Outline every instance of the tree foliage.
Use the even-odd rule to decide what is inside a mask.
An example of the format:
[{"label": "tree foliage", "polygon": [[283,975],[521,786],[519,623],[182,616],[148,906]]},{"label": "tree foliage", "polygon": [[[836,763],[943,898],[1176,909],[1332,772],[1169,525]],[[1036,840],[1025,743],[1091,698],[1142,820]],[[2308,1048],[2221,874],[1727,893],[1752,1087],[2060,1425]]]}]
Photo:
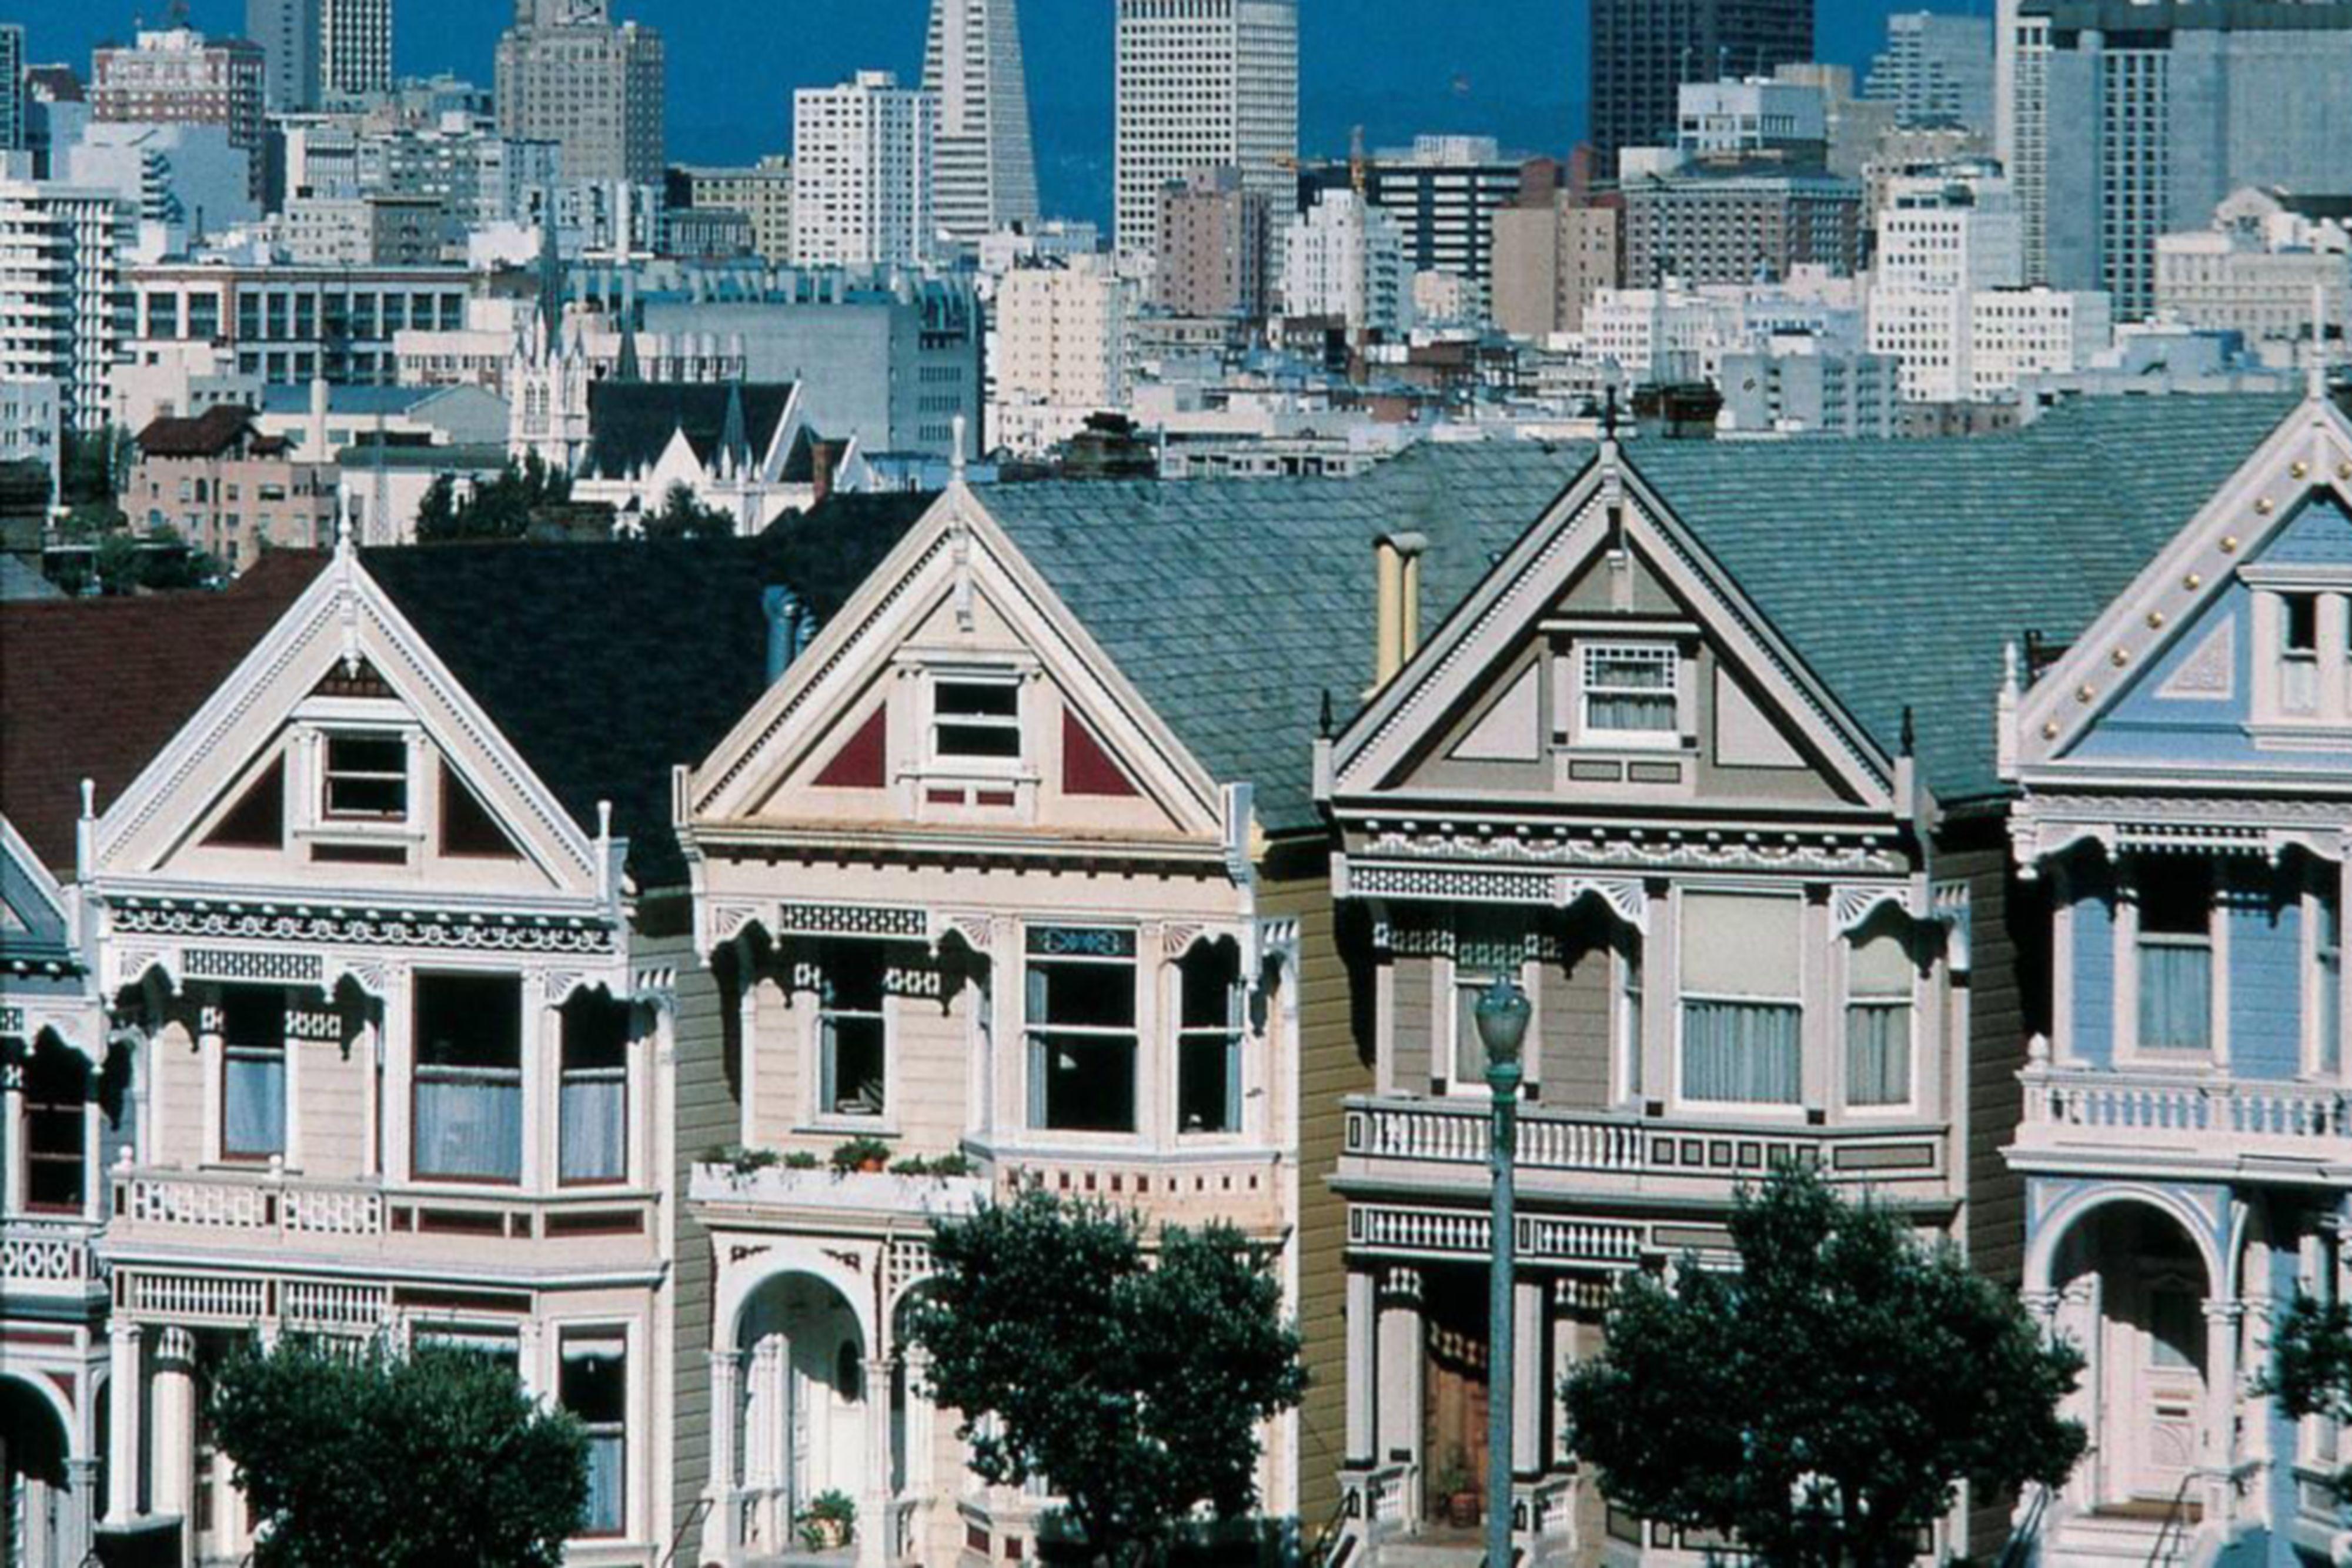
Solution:
[{"label": "tree foliage", "polygon": [[1066,1513],[1093,1555],[1118,1567],[1166,1542],[1172,1526],[1204,1504],[1220,1519],[1238,1519],[1255,1508],[1259,1424],[1298,1402],[1306,1386],[1297,1331],[1281,1318],[1281,1291],[1265,1251],[1226,1225],[1162,1230],[1156,1260],[1147,1254],[1141,1224],[1127,1213],[1034,1191],[934,1227],[935,1281],[913,1309],[911,1338],[929,1354],[934,1397],[963,1414],[960,1433],[971,1447],[973,1469],[990,1481],[1014,1486],[1038,1476],[1066,1500]]},{"label": "tree foliage", "polygon": [[[2352,1310],[2340,1301],[2325,1301],[2299,1291],[2275,1322],[2271,1342],[2272,1364],[2263,1377],[2264,1386],[2294,1416],[2323,1416],[2339,1422],[2352,1420]],[[2346,1468],[2330,1479],[2338,1500],[2352,1499],[2352,1468]]]},{"label": "tree foliage", "polygon": [[647,538],[658,540],[726,538],[734,535],[736,520],[731,513],[705,506],[687,485],[679,481],[669,487],[659,511],[646,516],[643,528]]},{"label": "tree foliage", "polygon": [[474,1352],[423,1348],[408,1357],[288,1338],[268,1352],[247,1351],[226,1364],[209,1393],[208,1416],[262,1531],[252,1559],[258,1568],[418,1568],[462,1562],[491,1568],[555,1568],[587,1502],[585,1439],[572,1416],[534,1405],[511,1369]]},{"label": "tree foliage", "polygon": [[571,501],[571,479],[560,469],[546,464],[535,452],[527,454],[520,465],[509,460],[498,476],[477,486],[463,501],[456,500],[454,484],[447,476],[437,476],[420,502],[417,538],[422,544],[476,540],[518,540],[529,537],[541,515],[565,507]]},{"label": "tree foliage", "polygon": [[60,501],[68,507],[99,503],[112,507],[132,458],[132,442],[125,432],[110,423],[89,434],[66,429],[60,444],[58,481]]},{"label": "tree foliage", "polygon": [[2085,1448],[2084,1429],[2058,1414],[2084,1364],[2072,1346],[2045,1343],[2016,1299],[1969,1268],[1949,1243],[1925,1246],[1902,1216],[1875,1203],[1847,1204],[1815,1174],[1785,1171],[1740,1198],[1729,1225],[1741,1266],[1737,1272],[1706,1270],[1689,1260],[1670,1281],[1637,1275],[1621,1290],[1607,1316],[1605,1354],[1577,1367],[1564,1387],[1574,1446],[1613,1502],[1648,1519],[1732,1535],[1774,1568],[1887,1568],[1914,1560],[1920,1533],[1948,1511],[1963,1479],[1993,1496],[2030,1482],[2060,1484]]}]

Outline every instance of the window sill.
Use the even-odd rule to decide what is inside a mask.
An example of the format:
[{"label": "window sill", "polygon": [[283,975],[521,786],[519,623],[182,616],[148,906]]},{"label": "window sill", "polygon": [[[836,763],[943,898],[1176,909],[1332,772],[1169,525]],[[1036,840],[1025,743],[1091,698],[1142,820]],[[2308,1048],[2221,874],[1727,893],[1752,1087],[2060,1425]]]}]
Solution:
[{"label": "window sill", "polygon": [[895,1122],[885,1117],[822,1116],[790,1126],[788,1135],[798,1137],[816,1137],[847,1135],[869,1135],[887,1141],[893,1141],[904,1136],[903,1131]]}]

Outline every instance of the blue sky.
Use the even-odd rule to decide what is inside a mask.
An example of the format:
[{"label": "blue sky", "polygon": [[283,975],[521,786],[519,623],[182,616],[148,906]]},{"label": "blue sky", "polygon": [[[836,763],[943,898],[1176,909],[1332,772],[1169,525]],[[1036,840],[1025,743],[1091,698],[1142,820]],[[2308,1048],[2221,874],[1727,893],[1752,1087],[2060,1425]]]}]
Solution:
[{"label": "blue sky", "polygon": [[[1491,133],[1526,151],[1563,152],[1583,127],[1583,0],[1302,0],[1302,144],[1308,154],[1344,152],[1350,125],[1361,122],[1374,145],[1405,140],[1416,130]],[[929,0],[614,0],[616,15],[660,26],[668,44],[670,155],[681,161],[734,161],[787,146],[791,88],[838,79],[855,68],[890,68],[917,76]],[[1097,217],[1108,204],[1112,0],[1021,0],[1043,193],[1050,209]],[[488,83],[495,39],[512,14],[510,0],[397,0],[397,67],[405,74],[450,69]],[[71,61],[86,72],[89,47],[106,37],[127,35],[138,16],[160,16],[164,0],[0,0],[0,17],[26,22],[31,59]],[[1966,0],[1818,0],[1820,52],[1860,68],[1878,43],[1890,8],[1959,8]],[[194,22],[210,32],[240,28],[243,0],[190,0]]]}]

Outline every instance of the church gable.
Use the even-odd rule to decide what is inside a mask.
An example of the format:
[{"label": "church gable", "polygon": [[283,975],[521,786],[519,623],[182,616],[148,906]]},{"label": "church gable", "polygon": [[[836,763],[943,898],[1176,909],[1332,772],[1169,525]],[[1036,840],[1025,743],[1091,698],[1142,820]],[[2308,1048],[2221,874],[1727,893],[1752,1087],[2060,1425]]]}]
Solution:
[{"label": "church gable", "polygon": [[100,821],[97,837],[100,877],[181,879],[254,888],[392,885],[403,890],[541,896],[595,892],[595,849],[353,560],[339,559]]},{"label": "church gable", "polygon": [[954,830],[1206,836],[1218,831],[1214,789],[989,523],[958,515],[966,502],[951,492],[695,777],[691,785],[697,824],[822,829],[827,824]]}]

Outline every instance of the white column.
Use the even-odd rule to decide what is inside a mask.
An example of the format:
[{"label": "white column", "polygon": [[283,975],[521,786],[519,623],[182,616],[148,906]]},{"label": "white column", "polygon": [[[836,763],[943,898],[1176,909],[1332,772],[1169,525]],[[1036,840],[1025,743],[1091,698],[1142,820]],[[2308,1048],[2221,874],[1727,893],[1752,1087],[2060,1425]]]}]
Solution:
[{"label": "white column", "polygon": [[1345,1301],[1345,1464],[1350,1467],[1375,1465],[1380,1458],[1375,1450],[1375,1389],[1380,1369],[1376,1350],[1377,1313],[1374,1276],[1368,1269],[1352,1269],[1347,1274]]},{"label": "white column", "polygon": [[1419,1272],[1408,1267],[1386,1270],[1381,1282],[1378,1323],[1377,1463],[1416,1462],[1420,1458],[1425,1366],[1424,1328]]},{"label": "white column", "polygon": [[562,1018],[544,975],[530,975],[523,984],[524,1024],[521,1063],[522,1117],[521,1189],[526,1192],[551,1191],[556,1185],[556,1166],[553,1156],[557,1069],[562,1036]]},{"label": "white column", "polygon": [[198,993],[212,998],[200,1003],[196,1009],[201,1080],[201,1158],[207,1164],[218,1163],[222,1157],[224,1056],[224,1009],[220,1003],[218,988],[206,988]]},{"label": "white column", "polygon": [[740,1056],[739,1079],[741,1099],[739,1110],[739,1142],[745,1149],[758,1146],[758,1079],[760,1068],[757,1031],[759,1003],[759,975],[750,941],[739,941],[737,947],[737,967],[739,978],[738,1032]]},{"label": "white column", "polygon": [[859,1523],[855,1542],[855,1559],[861,1568],[885,1568],[888,1556],[892,1492],[890,1485],[891,1448],[890,1439],[892,1369],[886,1341],[869,1346],[864,1365],[866,1458],[864,1494],[859,1500]]},{"label": "white column", "polygon": [[383,1025],[373,1021],[363,1024],[361,1036],[354,1048],[362,1060],[362,1145],[360,1154],[360,1171],[362,1180],[382,1176],[381,1152],[383,1145],[383,1112],[381,1083],[383,1057]]},{"label": "white column", "polygon": [[1549,1361],[1544,1342],[1546,1282],[1517,1277],[1514,1281],[1514,1331],[1512,1466],[1515,1477],[1538,1477],[1547,1467],[1542,1445]]},{"label": "white column", "polygon": [[2318,716],[2326,722],[2342,723],[2352,709],[2347,707],[2347,599],[2343,593],[2321,593],[2316,600],[2315,632],[2317,641]]},{"label": "white column", "polygon": [[98,1509],[97,1489],[100,1466],[95,1458],[69,1458],[65,1464],[70,1495],[62,1518],[58,1539],[58,1562],[78,1565],[86,1560],[92,1545],[93,1523]]},{"label": "white column", "polygon": [[[13,1155],[13,1146],[25,1124],[20,1072],[10,1071],[0,1083],[0,1141],[10,1146],[6,1152]],[[0,1213],[17,1214],[24,1211],[24,1161],[16,1156],[0,1160]],[[93,1176],[89,1185],[94,1188],[102,1178],[93,1157],[89,1161]],[[86,1143],[86,1151],[94,1151],[94,1146]]]},{"label": "white column", "polygon": [[110,1327],[109,1498],[107,1516],[117,1524],[127,1523],[139,1513],[139,1482],[142,1456],[141,1411],[143,1385],[141,1349],[142,1330],[138,1324],[117,1318]]},{"label": "white column", "polygon": [[730,1550],[739,1543],[740,1511],[734,1501],[739,1446],[741,1436],[740,1360],[736,1352],[721,1350],[709,1353],[711,1437],[708,1493],[720,1522],[719,1546]]},{"label": "white column", "polygon": [[2240,1302],[2217,1297],[2205,1301],[2203,1310],[2207,1323],[2207,1409],[2201,1444],[2204,1468],[2210,1473],[2206,1503],[2206,1520],[2225,1521],[2231,1515],[2234,1491],[2227,1478],[2235,1462],[2235,1419],[2239,1376],[2240,1330],[2245,1310]]},{"label": "white column", "polygon": [[383,1014],[381,1051],[383,1066],[379,1111],[382,1142],[382,1175],[388,1185],[402,1185],[411,1178],[413,1161],[412,1112],[414,1101],[413,974],[403,967],[387,969]]},{"label": "white column", "polygon": [[1832,937],[1826,888],[1811,884],[1805,889],[1801,921],[1801,1102],[1808,1110],[1825,1110],[1831,1102],[1832,1009],[1829,953]]},{"label": "white column", "polygon": [[1675,1034],[1679,1008],[1679,937],[1676,900],[1669,883],[1645,883],[1646,929],[1643,939],[1643,1100],[1668,1103],[1675,1079]]},{"label": "white column", "polygon": [[929,1354],[919,1347],[909,1347],[906,1350],[906,1490],[910,1495],[929,1499],[935,1482],[936,1409],[928,1391],[930,1370]]},{"label": "white column", "polygon": [[2252,712],[2255,723],[2270,722],[2278,716],[2281,697],[2278,653],[2283,643],[2284,610],[2282,596],[2272,591],[2256,591],[2252,597],[2252,632],[2254,651],[2250,662],[2252,680]]},{"label": "white column", "polygon": [[159,1516],[189,1517],[194,1497],[194,1338],[184,1328],[165,1327],[158,1334],[152,1393],[153,1472],[151,1484],[152,1511]]}]

